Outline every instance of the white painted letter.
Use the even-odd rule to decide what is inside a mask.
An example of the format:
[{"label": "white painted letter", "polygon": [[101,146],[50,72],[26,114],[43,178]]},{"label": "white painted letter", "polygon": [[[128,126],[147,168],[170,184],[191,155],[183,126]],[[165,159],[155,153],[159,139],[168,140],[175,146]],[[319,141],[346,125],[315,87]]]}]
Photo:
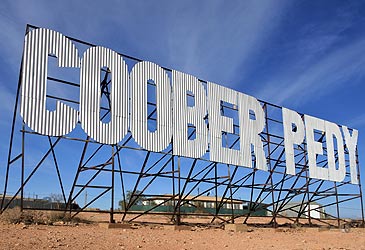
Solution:
[{"label": "white painted letter", "polygon": [[[130,75],[131,91],[131,127],[130,127],[133,137],[140,146],[151,151],[159,152],[165,149],[170,143],[172,135],[172,127],[171,120],[172,116],[171,111],[171,89],[169,77],[161,67],[151,62],[139,62],[134,66]],[[153,80],[156,85],[156,98],[157,120],[156,130],[152,132],[148,130],[147,117],[147,80]]]},{"label": "white painted letter", "polygon": [[22,85],[21,108],[20,113],[25,123],[34,131],[44,135],[55,136],[60,136],[70,133],[75,127],[78,120],[78,112],[69,106],[57,100],[55,111],[50,111],[46,109],[47,80],[48,66],[48,57],[50,54],[55,55],[58,59],[58,63],[59,67],[74,67],[79,68],[80,62],[78,51],[73,43],[68,38],[57,32],[47,29],[39,28],[41,29],[35,29],[28,33],[25,38],[25,45],[23,55],[22,80]]},{"label": "white painted letter", "polygon": [[[208,145],[208,130],[204,118],[207,114],[206,101],[206,95],[204,87],[198,80],[196,77],[173,70],[172,72],[173,92],[173,98],[174,102],[173,109],[174,113],[173,154],[183,156],[195,158],[200,158],[206,152]],[[193,124],[195,127],[195,134],[196,136],[194,140],[188,139],[188,124]],[[189,107],[187,101],[187,91],[190,91],[194,96],[194,101],[195,105],[193,107]]]},{"label": "white painted letter", "polygon": [[311,116],[305,115],[306,136],[307,146],[308,157],[309,171],[310,178],[314,178],[319,179],[328,180],[329,172],[327,168],[318,167],[316,161],[317,155],[323,155],[323,150],[322,143],[315,141],[314,136],[314,131],[315,129],[320,131],[325,132],[325,121]]},{"label": "white painted letter", "polygon": [[[115,144],[122,140],[128,131],[128,117],[129,113],[128,96],[129,92],[128,75],[129,77],[127,66],[122,57],[115,52],[109,49],[101,47],[90,47],[84,54],[82,60],[82,65],[80,75],[80,117],[81,125],[85,132],[92,138],[100,143],[109,144]],[[100,116],[101,89],[100,86],[101,80],[100,73],[102,67],[106,67],[111,71],[110,118],[110,122],[106,123],[102,122]]]},{"label": "white painted letter", "polygon": [[[343,138],[341,132],[339,128],[336,124],[331,122],[325,121],[326,136],[327,154],[328,158],[329,180],[334,181],[341,182],[344,180],[346,172],[345,163],[345,156],[344,151]],[[338,171],[336,168],[336,164],[334,144],[334,138],[336,139],[337,143]]]},{"label": "white painted letter", "polygon": [[[238,93],[238,97],[240,133],[240,146],[243,156],[241,165],[252,168],[251,144],[253,145],[256,161],[256,168],[267,171],[267,166],[265,154],[263,147],[263,143],[260,137],[260,133],[262,132],[265,127],[265,113],[263,109],[257,99],[251,96],[242,93]],[[255,114],[255,119],[250,119],[250,110]]]},{"label": "white painted letter", "polygon": [[[283,123],[284,135],[285,153],[286,165],[286,174],[296,175],[295,168],[294,145],[295,144],[299,145],[304,141],[305,130],[303,121],[301,117],[297,112],[290,110],[286,108],[282,108]],[[296,126],[294,132],[292,125]]]},{"label": "white painted letter", "polygon": [[208,82],[207,86],[208,86],[209,123],[210,137],[210,160],[212,161],[229,164],[236,165],[241,165],[241,154],[239,150],[229,148],[225,147],[222,147],[222,131],[233,133],[233,119],[221,115],[221,103],[222,101],[237,105],[237,92],[231,89],[226,88],[216,84]]},{"label": "white painted letter", "polygon": [[357,184],[359,183],[357,171],[357,165],[356,152],[358,137],[358,130],[354,129],[353,129],[352,134],[351,136],[347,127],[346,126],[342,126],[343,133],[345,138],[345,144],[349,151],[350,166],[351,176],[351,183],[353,184]]}]

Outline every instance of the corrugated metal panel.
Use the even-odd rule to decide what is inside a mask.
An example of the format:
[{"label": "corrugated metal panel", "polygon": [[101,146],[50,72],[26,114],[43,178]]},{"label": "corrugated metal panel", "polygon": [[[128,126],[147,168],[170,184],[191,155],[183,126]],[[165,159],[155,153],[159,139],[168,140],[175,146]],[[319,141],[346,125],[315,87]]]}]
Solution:
[{"label": "corrugated metal panel", "polygon": [[237,91],[209,82],[207,83],[208,90],[208,102],[209,120],[210,142],[210,160],[212,161],[235,165],[241,165],[241,152],[235,149],[228,148],[226,147],[222,147],[222,131],[225,131],[229,133],[233,133],[233,119],[228,117],[222,116],[220,111],[221,109],[221,101],[227,102],[232,104],[237,105]]},{"label": "corrugated metal panel", "polygon": [[47,77],[48,67],[48,54],[54,54],[58,59],[58,63],[59,67],[79,67],[80,61],[77,49],[72,42],[60,33],[46,29],[35,29],[28,33],[25,38],[25,45],[23,55],[23,59],[21,108],[20,113],[25,123],[33,130],[44,135],[57,136],[65,135],[73,130],[77,124],[78,116],[78,111],[65,104],[58,101],[57,102],[55,111],[46,110]]},{"label": "corrugated metal panel", "polygon": [[[173,92],[174,136],[173,153],[177,155],[196,158],[199,158],[205,154],[208,146],[208,130],[204,118],[207,112],[206,95],[204,87],[196,77],[173,70],[172,72]],[[188,124],[193,124],[195,127],[196,137],[193,141],[188,139]],[[194,96],[195,106],[189,108],[187,100],[187,91],[191,91]]]},{"label": "corrugated metal panel", "polygon": [[[300,145],[304,141],[305,132],[304,123],[301,117],[297,112],[284,108],[282,108],[283,123],[284,137],[285,152],[286,166],[286,173],[288,174],[295,175],[296,173],[295,171],[294,144]],[[296,125],[296,131],[293,131],[292,124]]]},{"label": "corrugated metal panel", "polygon": [[[169,77],[163,69],[156,64],[149,62],[138,62],[133,68],[130,76],[131,92],[131,124],[130,129],[133,135],[133,137],[140,146],[148,150],[158,152],[163,150],[170,144],[172,135],[171,93],[171,89]],[[147,80],[153,80],[156,85],[156,102],[157,116],[156,129],[153,133],[148,130],[147,117]]]},{"label": "corrugated metal panel", "polygon": [[325,121],[311,116],[305,115],[304,118],[305,120],[306,134],[307,150],[308,156],[309,174],[311,178],[321,179],[324,180],[328,180],[329,178],[328,168],[317,167],[316,159],[317,159],[316,155],[322,155],[323,153],[322,143],[315,141],[314,134],[314,130],[318,130],[324,132],[325,130]]},{"label": "corrugated metal panel", "polygon": [[[325,121],[326,140],[327,152],[328,164],[329,176],[329,180],[340,182],[344,180],[346,172],[345,161],[343,138],[341,132],[339,128],[336,124],[331,122]],[[337,145],[337,153],[338,165],[338,169],[336,169],[336,161],[335,157],[334,138],[336,139]]]},{"label": "corrugated metal panel", "polygon": [[[128,69],[126,64],[122,57],[112,50],[102,47],[92,47],[85,52],[82,59],[80,77],[80,119],[82,127],[87,134],[95,140],[101,143],[110,144],[115,144],[122,140],[128,131],[129,102],[128,98],[129,92]],[[112,85],[110,97],[111,103],[110,118],[110,122],[105,123],[100,120],[100,107],[101,97],[100,78],[101,67],[107,67],[111,72],[111,83]]]},{"label": "corrugated metal panel", "polygon": [[352,135],[350,135],[350,133],[347,127],[348,126],[342,126],[342,130],[345,138],[345,144],[349,151],[350,168],[351,174],[351,183],[354,184],[359,184],[357,165],[356,150],[358,138],[358,130],[354,129],[352,131]]},{"label": "corrugated metal panel", "polygon": [[[255,155],[256,163],[256,168],[263,170],[267,170],[267,164],[265,154],[263,147],[263,143],[259,135],[263,131],[265,127],[265,113],[263,109],[257,99],[251,96],[241,93],[238,94],[239,110],[240,138],[240,147],[243,152],[243,159],[242,165],[248,167],[252,167],[251,145],[253,145]],[[255,116],[255,119],[250,119],[250,110],[254,112]]]}]

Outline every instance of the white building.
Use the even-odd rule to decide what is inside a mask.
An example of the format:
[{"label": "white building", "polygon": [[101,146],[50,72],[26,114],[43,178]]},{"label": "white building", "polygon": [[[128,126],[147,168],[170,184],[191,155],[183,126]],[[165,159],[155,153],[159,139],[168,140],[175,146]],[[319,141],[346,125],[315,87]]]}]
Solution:
[{"label": "white building", "polygon": [[[212,196],[194,196],[190,195],[186,196],[184,194],[181,198],[181,202],[182,206],[194,207],[211,208],[215,208],[222,202],[222,197],[218,197]],[[160,206],[172,206],[177,204],[179,198],[176,196],[174,201],[170,198],[174,197],[170,194],[167,194],[156,197],[152,197],[147,199],[143,201],[143,205],[156,205],[163,204]],[[247,209],[248,205],[248,202],[244,202],[241,200],[224,198],[223,203],[225,204],[220,208],[231,209],[235,209],[240,210]]]}]

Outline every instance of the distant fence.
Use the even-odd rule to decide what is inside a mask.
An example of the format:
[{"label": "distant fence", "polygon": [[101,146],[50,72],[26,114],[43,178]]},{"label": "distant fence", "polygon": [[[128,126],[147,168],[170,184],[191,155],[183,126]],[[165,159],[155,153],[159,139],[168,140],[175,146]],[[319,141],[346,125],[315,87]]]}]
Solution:
[{"label": "distant fence", "polygon": [[[158,206],[158,207],[151,205],[134,205],[128,210],[133,211],[141,211],[162,212],[160,213],[174,212],[175,207],[173,206]],[[194,207],[182,206],[181,208],[180,206],[180,211],[181,215],[185,214],[200,213],[215,214],[217,209],[213,208]],[[254,211],[250,211],[247,209],[233,209],[233,213],[236,215],[242,215],[251,213],[252,216],[266,216],[268,212],[264,209],[257,209]],[[218,215],[224,215],[231,216],[232,214],[232,209],[223,208],[219,208]]]}]

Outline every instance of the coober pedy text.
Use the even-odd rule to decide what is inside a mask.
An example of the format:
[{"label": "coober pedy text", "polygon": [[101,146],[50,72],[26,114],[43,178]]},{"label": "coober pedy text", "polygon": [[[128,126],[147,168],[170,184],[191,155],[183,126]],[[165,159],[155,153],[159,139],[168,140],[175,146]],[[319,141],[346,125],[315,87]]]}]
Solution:
[{"label": "coober pedy text", "polygon": [[[267,163],[263,142],[260,136],[265,127],[265,112],[258,100],[253,97],[208,81],[206,87],[195,77],[172,69],[171,79],[165,70],[157,64],[145,61],[136,63],[130,72],[122,56],[110,49],[98,46],[88,48],[81,58],[74,43],[59,32],[41,28],[33,30],[26,35],[23,57],[22,79],[21,115],[26,125],[36,132],[47,136],[62,136],[71,132],[79,122],[86,133],[96,141],[105,144],[118,144],[130,130],[135,141],[143,148],[150,151],[159,152],[167,148],[173,139],[173,154],[186,157],[199,158],[206,153],[209,145],[209,156],[211,161],[220,163],[252,167],[252,147],[256,162],[256,168],[267,171]],[[350,130],[345,126],[340,127],[334,123],[307,115],[301,116],[293,110],[282,108],[286,166],[286,174],[295,175],[294,146],[306,142],[310,178],[320,179],[340,182],[344,180],[346,171],[344,144],[347,148],[349,153],[349,166],[352,184],[358,184],[356,154],[358,130]],[[48,55],[53,55],[57,57],[59,67],[71,67],[80,68],[80,94],[79,111],[58,100],[54,111],[47,110],[46,106]],[[101,100],[100,73],[102,67],[107,67],[110,71],[112,80],[110,121],[106,123],[100,120],[100,104]],[[222,102],[230,103],[238,110],[239,132],[239,150],[222,146],[222,132],[233,133],[233,118],[222,115],[221,110]],[[157,115],[155,131],[149,131],[147,121],[147,85],[149,80],[153,80],[156,88],[156,103]],[[323,145],[314,138],[314,130],[325,132],[326,141],[328,168],[318,167],[316,161],[317,155],[323,155]],[[188,124],[195,126],[195,139],[188,139]],[[188,105],[187,92],[194,96],[194,105]],[[209,130],[205,120],[208,116]],[[335,154],[335,143],[338,147]]]}]

